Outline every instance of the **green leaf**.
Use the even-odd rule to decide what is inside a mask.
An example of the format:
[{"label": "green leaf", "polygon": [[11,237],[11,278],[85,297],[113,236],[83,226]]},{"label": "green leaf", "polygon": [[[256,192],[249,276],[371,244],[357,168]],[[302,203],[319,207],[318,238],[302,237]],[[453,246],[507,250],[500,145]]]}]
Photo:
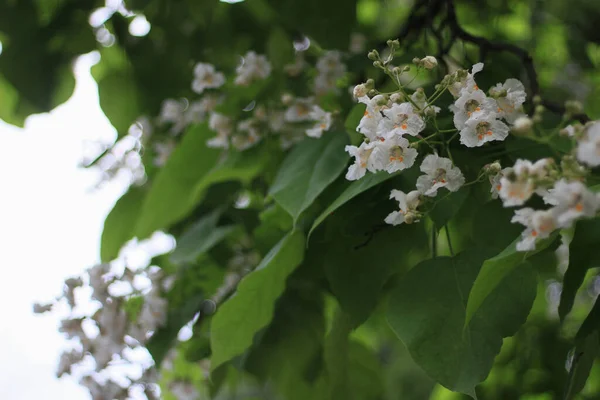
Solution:
[{"label": "green leaf", "polygon": [[265,142],[251,149],[240,152],[232,152],[221,162],[215,165],[194,187],[192,199],[193,204],[199,203],[203,198],[208,187],[213,184],[226,181],[235,180],[240,181],[246,185],[261,172],[271,160],[271,150]]},{"label": "green leaf", "polygon": [[348,115],[345,121],[344,126],[351,139],[351,144],[357,146],[363,141],[364,137],[363,135],[357,132],[357,128],[364,113],[366,108],[366,104],[356,104],[351,110]]},{"label": "green leaf", "polygon": [[521,240],[520,236],[516,239],[498,255],[485,261],[468,297],[465,325],[465,330],[473,317],[484,302],[486,298],[492,294],[494,290],[512,270],[518,266],[529,257],[545,249],[553,243],[558,236],[558,232],[554,232],[550,237],[537,242],[535,250],[528,252],[520,252],[516,250],[516,244]]},{"label": "green leaf", "polygon": [[433,209],[430,210],[428,215],[433,221],[437,229],[439,230],[450,221],[451,218],[455,216],[466,200],[470,192],[469,188],[467,187],[443,196],[435,205]]},{"label": "green leaf", "polygon": [[573,306],[577,292],[584,280],[586,274],[589,269],[600,265],[600,255],[594,251],[590,251],[590,247],[597,244],[600,233],[600,219],[593,219],[591,220],[581,220],[576,223],[574,236],[569,246],[569,264],[563,279],[563,285],[558,309],[561,320],[563,320],[571,310]]},{"label": "green leaf", "polygon": [[325,219],[337,209],[358,195],[371,188],[399,174],[400,173],[390,174],[384,171],[374,174],[369,174],[359,180],[349,183],[344,191],[337,197],[335,201],[328,206],[326,210],[324,210],[314,222],[309,232],[307,241],[309,240],[312,233]]},{"label": "green leaf", "polygon": [[[326,250],[318,247],[311,248],[322,262],[333,293],[338,300],[342,309],[351,317],[356,327],[366,320],[378,303],[384,286],[392,275],[407,271],[414,265],[423,259],[424,255],[428,253],[427,238],[422,224],[414,224],[395,227],[387,226],[380,232],[371,232],[372,238],[363,235],[359,237],[360,242],[347,238],[325,244]],[[369,234],[367,226],[364,230]]]},{"label": "green leaf", "polygon": [[331,329],[327,336],[324,351],[324,356],[327,368],[329,384],[329,394],[328,398],[332,400],[345,400],[350,398],[348,375],[348,364],[349,336],[353,328],[352,319],[339,308],[334,315]]},{"label": "green leaf", "polygon": [[215,134],[204,124],[190,127],[185,133],[183,139],[170,156],[165,166],[158,172],[142,206],[134,232],[138,238],[145,238],[155,231],[161,229],[165,229],[188,214],[195,205],[194,198],[194,188],[209,172],[217,161],[220,151],[206,147],[206,140]]},{"label": "green leaf", "polygon": [[453,258],[441,257],[424,261],[408,272],[390,294],[387,316],[390,326],[406,346],[415,362],[431,377],[449,389],[475,396],[475,386],[486,378],[502,345],[502,338],[513,335],[525,321],[536,295],[536,276],[530,265],[526,263],[508,273],[484,301],[465,331],[466,298],[485,258],[484,254],[464,252]]},{"label": "green leaf", "polygon": [[211,213],[203,217],[186,230],[177,241],[177,246],[170,256],[170,261],[175,264],[181,264],[195,261],[201,254],[206,252],[232,232],[236,227],[232,225],[217,227],[217,223],[222,211],[216,210]]},{"label": "green leaf", "polygon": [[295,223],[302,211],[310,206],[320,193],[338,177],[348,162],[348,158],[344,148],[348,141],[347,136],[340,132],[329,132],[319,139],[308,138],[294,148],[284,161],[277,175],[269,193],[293,218]]},{"label": "green leaf", "polygon": [[[600,335],[597,330],[583,337],[576,342],[578,342],[572,354],[571,366],[567,383],[566,389],[565,399],[571,399],[583,389],[589,376],[596,358],[600,353]],[[599,316],[595,314],[596,318]]]},{"label": "green leaf", "polygon": [[119,136],[127,134],[129,128],[140,115],[140,107],[138,97],[139,91],[131,74],[119,71],[112,71],[101,78],[98,82],[98,90],[99,102],[103,112],[117,131]]},{"label": "green leaf", "polygon": [[239,284],[236,293],[218,309],[212,320],[211,327],[211,345],[212,349],[211,370],[215,369],[225,362],[239,355],[251,345],[255,334],[269,323],[273,316],[275,302],[284,291],[287,277],[302,261],[304,256],[304,235],[298,231],[293,231],[284,237],[264,258],[257,268],[243,279]]},{"label": "green leaf", "polygon": [[144,199],[145,191],[142,187],[131,187],[117,202],[105,220],[101,238],[100,255],[102,262],[108,262],[118,257],[120,250],[124,243],[133,237],[134,227],[140,211],[140,207]]},{"label": "green leaf", "polygon": [[[305,283],[291,278],[286,291],[277,302],[275,313],[272,321],[252,347],[244,361],[244,369],[256,376],[263,382],[273,383],[282,399],[290,400],[321,399],[318,394],[320,388],[312,382],[315,376],[314,367],[315,362],[322,357],[323,342],[325,333],[325,326],[323,294],[320,289],[312,285],[301,285]],[[292,282],[300,284],[294,286]]]}]

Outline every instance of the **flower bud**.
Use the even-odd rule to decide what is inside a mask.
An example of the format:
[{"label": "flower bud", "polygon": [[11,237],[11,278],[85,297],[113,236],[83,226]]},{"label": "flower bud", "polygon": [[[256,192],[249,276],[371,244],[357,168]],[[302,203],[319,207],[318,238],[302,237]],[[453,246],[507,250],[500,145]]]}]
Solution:
[{"label": "flower bud", "polygon": [[391,39],[386,42],[389,47],[393,49],[395,49],[399,48],[400,44],[398,39],[392,40]]},{"label": "flower bud", "polygon": [[374,87],[375,81],[371,78],[370,78],[366,81],[365,85],[367,89],[373,89]]},{"label": "flower bud", "polygon": [[392,73],[395,75],[400,75],[403,71],[403,69],[399,67],[395,66],[397,67],[392,68]]},{"label": "flower bud", "polygon": [[367,87],[363,84],[358,84],[360,85],[356,85],[353,91],[353,93],[354,97],[358,99],[367,95]]},{"label": "flower bud", "polygon": [[379,60],[380,57],[378,51],[374,49],[368,53],[368,58],[371,60],[376,61],[374,60]]},{"label": "flower bud", "polygon": [[368,91],[368,96],[371,97],[376,96],[378,93],[378,91],[374,89],[372,89]]},{"label": "flower bud", "polygon": [[542,114],[544,112],[545,108],[543,105],[537,105],[534,110],[535,114]]},{"label": "flower bud", "polygon": [[404,215],[404,222],[407,224],[411,224],[418,221],[418,216],[414,213],[410,211]]},{"label": "flower bud", "polygon": [[412,63],[418,66],[420,66],[421,62],[421,61],[418,57],[414,57],[412,61]]},{"label": "flower bud", "polygon": [[527,135],[530,133],[533,126],[534,121],[528,117],[526,116],[521,116],[515,120],[512,130],[513,133],[519,135]]},{"label": "flower bud", "polygon": [[569,100],[565,102],[565,108],[567,112],[567,113],[574,114],[578,114],[583,113],[583,105],[581,102],[574,100]]},{"label": "flower bud", "polygon": [[532,121],[537,124],[542,122],[543,119],[541,115],[540,114],[536,114],[532,117]]},{"label": "flower bud", "polygon": [[287,106],[291,105],[294,99],[292,95],[288,93],[284,93],[281,98],[282,103]]},{"label": "flower bud", "polygon": [[390,101],[394,102],[392,103],[397,103],[399,104],[405,101],[404,95],[400,93],[392,93],[390,97]]},{"label": "flower bud", "polygon": [[374,61],[373,64],[374,67],[379,68],[383,68],[383,63],[380,61]]},{"label": "flower bud", "polygon": [[535,95],[532,100],[534,105],[538,105],[541,104],[542,100],[540,96],[539,95]]},{"label": "flower bud", "polygon": [[410,67],[409,65],[405,65],[402,70],[403,72],[407,72],[410,71]]},{"label": "flower bud", "polygon": [[502,169],[501,164],[497,161],[493,162],[484,166],[484,172],[489,175],[494,175],[498,174],[501,170]]},{"label": "flower bud", "polygon": [[427,56],[420,60],[420,64],[425,68],[429,70],[433,69],[433,68],[437,67],[438,63],[436,58],[432,56]]}]

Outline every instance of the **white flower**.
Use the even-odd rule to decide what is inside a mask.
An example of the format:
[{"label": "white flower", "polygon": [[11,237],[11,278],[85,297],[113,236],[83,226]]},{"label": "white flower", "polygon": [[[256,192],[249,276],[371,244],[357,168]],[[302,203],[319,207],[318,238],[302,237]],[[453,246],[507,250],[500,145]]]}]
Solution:
[{"label": "white flower", "polygon": [[419,221],[411,218],[412,213],[416,210],[420,202],[420,197],[421,193],[418,191],[412,191],[407,194],[398,190],[391,190],[390,199],[396,199],[399,203],[399,211],[395,211],[389,214],[385,219],[385,223],[396,226],[403,223],[409,223],[415,222]]},{"label": "white flower", "polygon": [[369,100],[367,95],[368,91],[366,86],[364,85],[366,84],[359,84],[354,87],[353,91],[353,95],[356,100],[357,98],[357,101],[365,103]]},{"label": "white flower", "polygon": [[503,170],[503,176],[500,180],[500,186],[499,195],[503,202],[504,207],[523,205],[533,194],[537,190],[534,178],[542,178],[546,177],[550,163],[549,159],[542,159],[533,164],[529,160],[518,159],[513,167]]},{"label": "white flower", "polygon": [[222,148],[227,149],[229,146],[229,138],[233,131],[233,124],[232,120],[228,117],[224,115],[219,113],[214,112],[210,114],[209,123],[209,128],[217,133],[217,136],[208,140],[207,142],[207,146],[213,148]]},{"label": "white flower", "polygon": [[355,157],[355,163],[349,167],[346,176],[346,180],[356,180],[362,178],[365,174],[367,169],[368,171],[375,172],[376,170],[371,159],[371,155],[374,149],[375,144],[363,142],[359,147],[347,145],[344,150],[354,157]]},{"label": "white flower", "polygon": [[213,111],[219,103],[221,99],[216,96],[205,95],[202,99],[197,101],[191,102],[189,106],[185,111],[183,117],[186,123],[186,124],[203,122],[205,120],[208,113]]},{"label": "white flower", "polygon": [[497,113],[504,118],[510,123],[514,123],[516,119],[524,115],[522,106],[525,101],[527,96],[523,85],[519,80],[512,78],[506,80],[504,84],[498,84],[490,89],[490,95],[495,98],[498,104]]},{"label": "white flower", "polygon": [[467,73],[463,78],[456,82],[452,84],[448,87],[449,92],[456,98],[460,96],[462,90],[471,91],[480,90],[474,80],[474,75],[482,70],[484,65],[483,63],[478,63],[472,66],[472,73]]},{"label": "white flower", "polygon": [[500,171],[495,175],[489,177],[490,182],[491,186],[490,192],[493,199],[497,199],[499,196],[499,192],[501,188],[501,180],[504,175],[504,171]]},{"label": "white flower", "polygon": [[214,66],[210,64],[206,63],[197,63],[194,68],[194,79],[192,83],[192,90],[200,95],[206,88],[217,88],[221,86],[225,83],[225,78],[223,73],[216,71]]},{"label": "white flower", "polygon": [[315,105],[309,115],[312,120],[316,121],[314,126],[311,128],[306,130],[306,134],[311,137],[320,138],[323,132],[328,130],[331,126],[332,119],[331,117],[331,113],[325,111],[318,106]]},{"label": "white flower", "polygon": [[253,51],[249,51],[243,58],[241,64],[236,69],[237,76],[234,81],[236,85],[241,85],[246,86],[253,82],[254,80],[267,78],[271,72],[271,66],[265,55],[258,55]]},{"label": "white flower", "polygon": [[385,97],[382,95],[377,95],[370,99],[366,96],[358,99],[359,102],[366,104],[366,108],[364,114],[359,123],[357,130],[371,140],[375,140],[377,137],[377,131],[379,123],[383,118],[381,111],[389,107],[389,104],[385,101]]},{"label": "white flower", "polygon": [[363,52],[366,46],[367,39],[366,38],[364,34],[355,32],[351,34],[350,39],[349,51],[353,54],[359,54]]},{"label": "white flower", "polygon": [[487,97],[482,90],[478,90],[474,91],[462,91],[460,97],[449,108],[454,114],[454,123],[456,128],[460,130],[464,128],[467,120],[476,115],[482,115],[481,112],[488,114],[495,111],[497,107],[496,102],[492,99]]},{"label": "white flower", "polygon": [[231,138],[231,142],[234,148],[241,151],[249,148],[253,146],[259,142],[261,138],[259,129],[257,126],[257,122],[254,118],[250,118],[243,121],[239,122],[237,127],[237,131]]},{"label": "white flower", "polygon": [[375,146],[371,158],[376,169],[381,170],[383,169],[390,173],[409,168],[414,164],[417,154],[417,150],[409,147],[409,143],[408,140],[399,136],[395,136],[382,142],[374,142]]},{"label": "white flower", "polygon": [[321,95],[331,91],[337,91],[336,82],[345,75],[347,69],[345,65],[341,60],[342,54],[338,51],[328,51],[321,57],[320,57],[316,64],[318,74],[315,79],[314,83],[315,87],[315,92],[317,95]]},{"label": "white flower", "polygon": [[286,109],[284,116],[285,121],[294,123],[295,122],[309,121],[312,119],[310,115],[311,111],[313,110],[314,100],[313,98],[298,98],[294,99],[292,105]]},{"label": "white flower", "polygon": [[438,189],[444,187],[453,192],[457,191],[464,183],[465,179],[459,168],[452,165],[452,161],[447,158],[440,157],[436,154],[429,154],[423,161],[419,169],[426,174],[421,176],[417,179],[416,186],[420,193],[432,197],[436,196]]},{"label": "white flower", "polygon": [[508,136],[509,130],[508,126],[501,121],[497,119],[495,113],[482,110],[476,112],[466,121],[465,125],[460,132],[460,143],[468,147],[478,147],[490,141],[499,140],[503,140]]},{"label": "white flower", "polygon": [[578,144],[577,151],[577,156],[578,160],[589,165],[590,166],[595,167],[600,165],[600,122],[596,122],[587,128],[583,137]]},{"label": "white flower", "polygon": [[545,203],[555,206],[556,218],[557,224],[562,228],[566,228],[571,227],[573,222],[578,219],[584,217],[594,217],[600,205],[600,199],[597,194],[592,192],[582,183],[578,181],[568,182],[564,178],[555,183],[553,187],[544,198]]},{"label": "white flower", "polygon": [[537,211],[530,208],[524,208],[515,211],[515,214],[511,220],[512,223],[519,223],[525,226],[526,228],[522,235],[522,239],[517,243],[516,248],[519,251],[530,251],[535,249],[536,240],[546,238],[557,228],[554,211],[552,209],[548,210]]},{"label": "white flower", "polygon": [[421,117],[417,114],[415,112],[411,103],[406,102],[401,104],[393,104],[390,108],[383,110],[385,117],[379,123],[377,131],[378,136],[390,138],[396,135],[401,136],[405,134],[416,136],[425,128],[425,124]]},{"label": "white flower", "polygon": [[160,123],[177,123],[182,119],[185,108],[185,104],[183,102],[173,99],[167,99],[162,102],[161,109],[159,116]]}]

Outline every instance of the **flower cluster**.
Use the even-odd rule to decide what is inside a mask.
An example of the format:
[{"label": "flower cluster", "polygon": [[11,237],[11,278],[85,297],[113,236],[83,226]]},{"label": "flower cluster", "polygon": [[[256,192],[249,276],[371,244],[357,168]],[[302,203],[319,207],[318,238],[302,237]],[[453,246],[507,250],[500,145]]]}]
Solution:
[{"label": "flower cluster", "polygon": [[[416,182],[416,189],[407,193],[397,190],[392,191],[390,197],[399,203],[399,209],[389,214],[384,222],[393,225],[418,222],[427,211],[422,210],[427,198],[437,196],[439,188],[444,188],[451,192],[458,191],[466,182],[460,169],[452,161],[449,145],[456,136],[460,137],[460,143],[469,148],[480,147],[491,141],[503,141],[511,130],[520,134],[529,134],[535,121],[540,119],[537,106],[533,120],[526,116],[522,109],[527,97],[522,83],[514,78],[491,87],[487,95],[477,84],[474,76],[484,68],[482,63],[475,64],[470,71],[460,70],[444,77],[432,95],[427,97],[423,89],[417,89],[410,95],[400,76],[411,67],[392,67],[392,54],[383,60],[375,50],[368,54],[375,66],[383,70],[398,87],[398,91],[383,94],[374,89],[372,79],[354,88],[354,97],[366,106],[364,114],[356,129],[364,136],[364,142],[358,146],[346,146],[346,150],[355,160],[346,173],[347,180],[361,179],[367,171],[374,172],[385,170],[390,173],[410,168],[419,156],[417,151],[424,143],[431,152],[424,155],[420,165],[421,175]],[[537,193],[550,208],[538,211],[528,207],[517,210],[511,222],[523,224],[526,228],[516,249],[520,251],[534,250],[538,240],[548,237],[555,230],[571,227],[576,219],[595,216],[600,206],[600,197],[585,185],[584,180],[588,170],[582,165],[600,166],[600,121],[583,126],[569,126],[560,132],[577,141],[573,154],[562,157],[560,165],[550,158],[534,161],[519,159],[512,167],[503,169],[498,162],[486,165],[473,184],[488,176],[491,186],[491,196],[502,200],[504,207],[522,206]],[[454,99],[449,108],[453,115],[454,129],[440,130],[436,119],[441,110],[433,104],[447,90]],[[433,56],[413,59],[418,71],[435,68],[438,62]],[[437,150],[445,150],[450,158],[440,157]],[[432,129],[432,134],[423,137],[421,133]],[[389,40],[392,52],[397,43]],[[444,138],[445,132],[452,135],[449,139]]]},{"label": "flower cluster", "polygon": [[535,162],[520,159],[515,162],[514,166],[500,170],[500,165],[493,167],[497,172],[490,176],[493,194],[501,199],[505,207],[522,206],[535,194],[541,197],[546,205],[551,208],[538,210],[528,207],[516,210],[512,222],[522,224],[526,228],[522,234],[522,239],[517,245],[517,249],[521,251],[535,250],[537,240],[545,238],[558,229],[570,228],[577,219],[595,217],[600,207],[600,195],[589,189],[583,181],[587,171],[580,163],[587,164],[591,166],[600,165],[600,151],[595,147],[593,153],[589,148],[594,146],[594,138],[600,136],[600,122],[595,122],[583,127],[568,126],[564,132],[578,141],[575,151],[577,159],[570,155],[564,156],[559,167],[553,159],[542,159]]},{"label": "flower cluster", "polygon": [[[115,274],[111,269],[110,264],[98,264],[91,268],[81,277],[70,278],[65,281],[63,294],[50,304],[34,304],[34,313],[44,313],[50,311],[64,301],[70,310],[69,316],[61,321],[59,330],[71,341],[72,347],[61,355],[57,371],[58,377],[68,374],[81,376],[81,384],[88,388],[93,399],[129,399],[129,390],[141,389],[149,399],[158,398],[158,390],[156,372],[153,366],[141,367],[142,371],[128,376],[127,387],[123,387],[112,379],[111,372],[115,367],[123,367],[123,365],[140,366],[131,356],[137,350],[144,347],[154,331],[166,322],[167,300],[162,297],[163,286],[168,283],[163,277],[159,269],[142,269],[135,271],[126,268],[122,274]],[[90,301],[79,298],[86,291],[91,292],[91,299],[97,310],[92,315],[84,314],[79,310],[90,306]],[[94,364],[94,370],[86,371],[84,366]]]}]

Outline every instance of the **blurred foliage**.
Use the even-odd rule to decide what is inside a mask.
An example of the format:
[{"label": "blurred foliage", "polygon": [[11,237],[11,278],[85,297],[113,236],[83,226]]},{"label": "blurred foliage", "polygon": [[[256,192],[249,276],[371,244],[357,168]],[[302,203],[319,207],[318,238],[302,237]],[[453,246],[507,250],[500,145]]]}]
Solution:
[{"label": "blurred foliage", "polygon": [[[468,398],[439,385],[488,400],[600,399],[600,363],[592,356],[598,353],[598,302],[592,310],[594,274],[589,274],[597,265],[598,220],[577,224],[559,305],[547,282],[564,282],[554,260],[555,238],[523,264],[509,247],[520,231],[511,224],[506,210],[481,195],[486,190],[476,186],[448,198],[446,205],[432,216],[438,227],[449,226],[455,250],[472,249],[453,259],[446,257],[432,259],[428,239],[436,226],[421,224],[381,230],[372,221],[382,221],[390,208],[381,206],[390,189],[414,187],[415,175],[374,175],[350,184],[339,176],[346,164],[346,156],[326,157],[330,145],[339,148],[356,139],[352,134],[364,110],[346,95],[322,101],[347,119],[338,136],[329,135],[318,141],[306,140],[286,154],[279,154],[268,140],[249,152],[224,154],[204,144],[212,134],[205,123],[192,125],[181,136],[164,168],[155,167],[153,144],[172,137],[163,126],[144,139],[142,158],[147,180],[131,189],[119,200],[106,220],[102,242],[102,261],[116,259],[123,244],[133,237],[142,239],[159,229],[174,235],[180,245],[173,254],[154,261],[178,280],[168,295],[170,307],[168,325],[156,333],[148,347],[158,364],[176,344],[177,332],[219,291],[232,257],[251,253],[263,260],[216,313],[196,324],[191,339],[179,344],[175,366],[161,375],[165,388],[175,379],[191,380],[203,394],[230,399],[417,399],[445,400]],[[101,58],[91,71],[98,84],[100,105],[122,139],[140,116],[157,116],[165,98],[194,98],[190,85],[194,66],[199,61],[213,63],[221,70],[234,70],[241,55],[252,49],[269,57],[275,69],[265,85],[230,89],[224,112],[238,115],[251,100],[267,98],[269,92],[288,90],[302,97],[303,79],[285,80],[279,70],[294,59],[293,44],[307,36],[312,40],[305,57],[315,59],[323,49],[347,49],[352,32],[363,32],[369,48],[383,49],[386,39],[399,37],[402,45],[397,57],[404,62],[440,51],[433,33],[425,28],[429,22],[443,23],[444,0],[416,0],[430,8],[421,24],[405,30],[414,2],[402,0],[247,0],[232,5],[214,0],[129,0],[124,4],[131,12],[115,12],[96,28],[89,25],[90,14],[105,5],[101,0],[3,0],[0,4],[0,119],[21,126],[28,115],[51,110],[69,97],[75,85],[71,67],[77,56],[97,50]],[[464,0],[456,2],[456,12],[462,28],[471,34],[520,46],[532,56],[542,97],[562,106],[565,99],[581,99],[591,120],[600,116],[600,3],[588,0]],[[510,52],[480,52],[476,46],[454,37],[443,37],[451,42],[446,61],[459,67],[485,60],[486,68],[477,78],[485,87],[513,76],[531,84],[524,62]],[[561,144],[532,147],[526,139],[510,138],[505,145],[515,150],[511,157],[551,156]],[[348,58],[347,86],[365,80],[370,63],[363,54]],[[143,13],[152,26],[148,34],[137,38],[128,31],[136,13]],[[470,292],[473,286],[481,296],[477,309],[466,310],[460,291]],[[565,366],[571,348],[584,354],[571,378]],[[489,270],[491,264],[508,268],[490,278],[477,273]],[[449,254],[444,230],[439,232],[440,253]],[[471,175],[482,166],[458,151],[454,155],[473,164]],[[199,361],[212,357],[209,380]],[[248,198],[245,209],[234,205],[241,192]],[[429,89],[438,76],[431,76],[417,83]],[[466,342],[463,327],[472,318],[470,341]],[[559,124],[561,116],[548,112],[548,118]],[[497,157],[492,146],[488,162]]]}]

